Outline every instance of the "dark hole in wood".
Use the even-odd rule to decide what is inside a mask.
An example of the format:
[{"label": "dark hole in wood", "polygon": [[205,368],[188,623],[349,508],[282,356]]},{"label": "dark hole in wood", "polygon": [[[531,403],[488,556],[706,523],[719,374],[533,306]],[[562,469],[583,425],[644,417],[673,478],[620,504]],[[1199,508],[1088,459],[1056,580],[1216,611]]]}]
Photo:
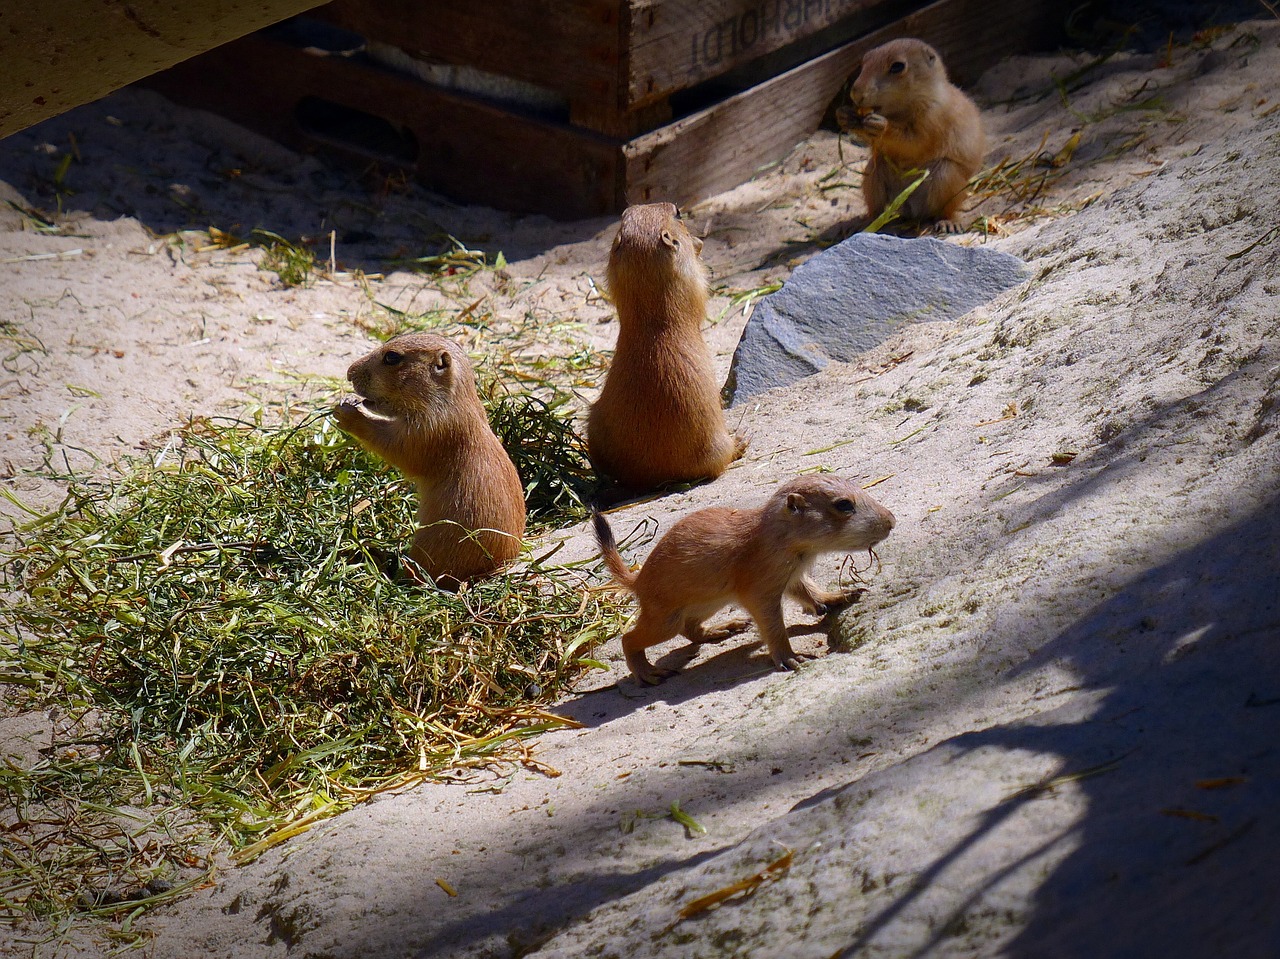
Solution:
[{"label": "dark hole in wood", "polygon": [[301,130],[310,136],[377,158],[407,165],[415,164],[420,152],[417,138],[409,129],[396,125],[381,117],[313,96],[301,98],[295,109],[295,118]]},{"label": "dark hole in wood", "polygon": [[349,57],[363,50],[366,44],[365,38],[360,35],[328,23],[303,16],[297,16],[266,28],[261,33],[276,41],[298,49],[303,49],[317,56],[327,55]]}]

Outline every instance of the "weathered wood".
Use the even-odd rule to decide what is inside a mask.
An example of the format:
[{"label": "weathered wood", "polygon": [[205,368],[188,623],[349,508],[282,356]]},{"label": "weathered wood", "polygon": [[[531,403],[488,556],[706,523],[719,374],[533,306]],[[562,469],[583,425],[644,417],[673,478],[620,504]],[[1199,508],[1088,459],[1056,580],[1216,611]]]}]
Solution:
[{"label": "weathered wood", "polygon": [[476,3],[456,3],[443,0],[335,0],[312,14],[366,37],[397,46],[414,56],[424,54],[446,62],[468,66],[543,86],[577,99],[590,99],[609,104],[620,104],[621,20],[628,8],[628,0],[486,0]]},{"label": "weathered wood", "polygon": [[188,58],[314,6],[317,0],[241,0],[231,3],[209,0],[176,3],[171,0],[131,0],[127,4],[96,0],[29,0],[0,3],[0,138],[79,105],[95,100],[125,85]]},{"label": "weathered wood", "polygon": [[684,0],[635,0],[628,19],[629,33],[624,48],[627,52],[626,102],[635,104],[683,90],[820,31],[848,17],[885,4],[887,0],[706,0],[694,4]]},{"label": "weathered wood", "polygon": [[[364,36],[395,45],[406,51],[546,86],[580,102],[592,101],[625,114],[703,82],[873,8],[902,8],[905,0],[577,0],[487,0],[483,4],[463,5],[437,0],[334,0],[315,15]],[[609,118],[593,129],[625,126],[625,122]]]},{"label": "weathered wood", "polygon": [[623,112],[617,109],[586,101],[574,101],[570,103],[569,121],[573,125],[610,136],[629,139],[652,130],[673,120],[672,108],[669,101],[663,100]]},{"label": "weathered wood", "polygon": [[487,100],[443,90],[356,58],[318,57],[255,34],[153,77],[148,84],[178,102],[219,112],[238,123],[300,148],[324,146],[358,160],[410,171],[431,188],[460,200],[483,203],[519,212],[541,212],[563,219],[588,217],[618,208],[622,194],[620,141],[509,111]]},{"label": "weathered wood", "polygon": [[[293,46],[262,36],[244,39],[157,77],[156,84],[176,100],[218,111],[250,127],[302,147],[325,146],[349,155],[409,170],[432,188],[461,200],[568,219],[617,212],[627,203],[664,199],[687,204],[745,181],[814,131],[866,50],[896,36],[920,36],[939,48],[954,78],[964,84],[1006,53],[1043,45],[1060,23],[1051,5],[1005,0],[937,0],[893,23],[662,127],[671,105],[664,99],[621,112],[613,101],[576,93],[570,97],[570,124],[533,116],[487,99],[441,88],[361,58],[312,57]],[[563,9],[552,10],[545,0],[493,0],[484,14],[528,6],[501,27],[507,31],[536,13],[541,23],[553,23],[570,8],[599,10],[620,0],[564,0]],[[822,37],[818,34],[736,69],[714,84],[738,83]],[[367,4],[393,18],[410,0],[341,0],[341,4]],[[434,36],[462,36],[467,30],[442,15]],[[561,58],[547,56],[545,45],[523,40],[544,64],[557,65]],[[665,9],[676,0],[625,0],[637,8]],[[459,60],[484,46],[473,37],[453,52]],[[404,31],[379,40],[414,50]],[[456,11],[464,24],[474,22],[476,12],[470,6]],[[722,14],[732,6],[727,1],[706,5]],[[421,7],[434,7],[437,0],[422,0]],[[694,13],[678,22],[695,23]],[[489,58],[475,66],[495,66]]]},{"label": "weathered wood", "polygon": [[750,179],[763,167],[785,156],[797,142],[817,129],[825,111],[868,50],[895,37],[916,36],[938,48],[954,80],[969,83],[1003,55],[1044,45],[1061,27],[1057,10],[1016,0],[939,0],[903,19],[712,106],[629,142],[624,148],[626,192],[631,203],[666,199],[678,203],[691,203]]}]

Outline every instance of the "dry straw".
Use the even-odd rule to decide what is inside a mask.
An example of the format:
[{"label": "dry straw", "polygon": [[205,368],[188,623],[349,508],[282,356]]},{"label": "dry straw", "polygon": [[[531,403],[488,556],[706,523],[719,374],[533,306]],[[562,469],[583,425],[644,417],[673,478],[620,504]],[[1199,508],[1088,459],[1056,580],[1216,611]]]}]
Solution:
[{"label": "dry straw", "polygon": [[[0,804],[7,843],[0,858],[0,920],[89,913],[124,919],[182,893],[205,872],[210,839],[219,834],[243,860],[380,790],[456,770],[529,759],[523,739],[566,722],[539,705],[587,667],[590,648],[620,626],[617,609],[583,587],[586,573],[536,560],[454,594],[406,584],[391,574],[414,526],[412,485],[343,436],[324,412],[286,428],[199,419],[187,426],[176,448],[112,481],[73,479],[63,508],[21,529],[0,555],[3,590],[12,599],[0,613],[0,677],[30,710],[55,708],[67,733],[32,764],[0,763]],[[502,395],[492,387],[484,390],[494,423],[526,480],[533,533],[580,518],[593,479],[562,399]]]}]

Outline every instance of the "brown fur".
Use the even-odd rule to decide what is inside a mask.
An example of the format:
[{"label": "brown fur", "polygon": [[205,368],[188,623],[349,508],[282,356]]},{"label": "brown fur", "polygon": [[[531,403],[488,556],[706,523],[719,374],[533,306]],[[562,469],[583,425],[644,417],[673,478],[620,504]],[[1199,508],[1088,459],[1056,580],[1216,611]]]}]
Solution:
[{"label": "brown fur", "polygon": [[514,465],[490,427],[477,394],[473,369],[463,350],[435,334],[419,333],[397,336],[349,367],[348,376],[359,396],[345,398],[334,410],[341,427],[416,482],[419,500],[416,533],[410,555],[439,585],[455,589],[460,582],[490,574],[519,555],[526,516],[523,488]]},{"label": "brown fur", "polygon": [[652,685],[674,672],[652,666],[643,651],[680,633],[694,643],[719,642],[745,624],[732,624],[711,634],[702,629],[703,621],[732,601],[742,605],[753,619],[778,669],[798,669],[800,659],[789,643],[782,611],[782,596],[791,596],[812,613],[824,613],[828,605],[848,601],[854,594],[819,591],[806,575],[819,554],[870,548],[887,536],[895,524],[894,515],[853,482],[830,474],[798,477],[781,486],[763,506],[754,509],[704,508],[681,519],[661,538],[638,573],[630,569],[619,554],[608,522],[597,512],[594,525],[605,562],[614,579],[635,594],[641,608],[635,626],[622,637],[623,652],[635,678]]},{"label": "brown fur", "polygon": [[588,422],[588,449],[595,468],[631,488],[650,489],[664,483],[716,478],[747,446],[727,430],[709,351],[702,336],[708,297],[706,270],[699,258],[702,241],[690,234],[670,202],[628,207],[624,212],[609,258],[606,280],[618,313],[619,331],[614,357],[601,392],[590,412]]},{"label": "brown fur", "polygon": [[850,94],[853,106],[842,106],[837,115],[841,126],[871,145],[871,156],[863,175],[863,194],[872,220],[916,178],[908,172],[929,169],[929,176],[905,202],[902,214],[921,223],[933,223],[936,232],[960,232],[956,217],[968,196],[967,184],[980,167],[987,148],[980,113],[970,98],[949,82],[945,67],[936,50],[918,39],[898,39],[871,50],[865,55]]}]

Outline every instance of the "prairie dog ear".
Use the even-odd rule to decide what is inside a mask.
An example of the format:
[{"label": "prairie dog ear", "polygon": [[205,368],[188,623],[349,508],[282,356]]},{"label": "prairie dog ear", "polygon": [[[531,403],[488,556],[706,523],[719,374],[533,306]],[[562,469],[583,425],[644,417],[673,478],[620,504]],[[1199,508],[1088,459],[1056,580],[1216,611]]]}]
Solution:
[{"label": "prairie dog ear", "polygon": [[450,368],[453,362],[452,357],[447,350],[442,350],[438,355],[434,367],[435,371],[442,373]]},{"label": "prairie dog ear", "polygon": [[692,236],[693,247],[695,254],[700,255],[703,249],[703,240],[697,235]]},{"label": "prairie dog ear", "polygon": [[668,230],[663,230],[661,233],[661,239],[664,245],[674,250],[679,248],[679,240]]},{"label": "prairie dog ear", "polygon": [[787,507],[790,512],[795,513],[799,513],[803,511],[807,505],[803,494],[793,492],[788,495],[787,500]]}]

